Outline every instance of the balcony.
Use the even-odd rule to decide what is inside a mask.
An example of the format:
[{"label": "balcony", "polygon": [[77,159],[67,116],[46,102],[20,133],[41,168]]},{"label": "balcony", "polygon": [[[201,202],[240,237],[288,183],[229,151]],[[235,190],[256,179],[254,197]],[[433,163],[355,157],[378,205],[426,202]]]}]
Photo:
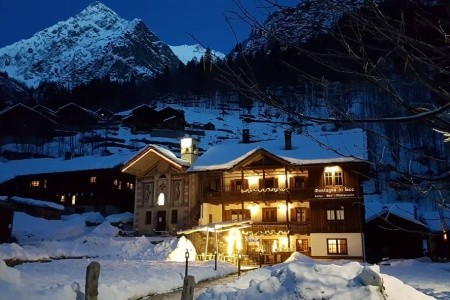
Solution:
[{"label": "balcony", "polygon": [[295,201],[299,200],[304,201],[314,197],[314,189],[310,188],[297,189],[293,189],[289,191],[282,189],[272,189],[268,189],[256,190],[245,190],[244,192],[238,191],[221,191],[223,192],[205,191],[203,194],[203,202],[212,203],[228,203],[253,202],[276,201],[289,199]]}]

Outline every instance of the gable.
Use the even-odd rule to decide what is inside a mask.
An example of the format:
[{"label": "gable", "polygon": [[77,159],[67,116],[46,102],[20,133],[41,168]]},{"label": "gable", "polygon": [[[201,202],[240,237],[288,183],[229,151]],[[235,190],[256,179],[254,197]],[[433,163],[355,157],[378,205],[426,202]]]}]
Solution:
[{"label": "gable", "polygon": [[173,168],[184,172],[187,169],[188,165],[187,163],[175,157],[170,157],[166,154],[162,152],[154,145],[151,145],[134,157],[123,166],[122,172],[134,175],[137,177],[142,177],[156,167],[159,167],[162,171],[163,167],[165,169]]}]

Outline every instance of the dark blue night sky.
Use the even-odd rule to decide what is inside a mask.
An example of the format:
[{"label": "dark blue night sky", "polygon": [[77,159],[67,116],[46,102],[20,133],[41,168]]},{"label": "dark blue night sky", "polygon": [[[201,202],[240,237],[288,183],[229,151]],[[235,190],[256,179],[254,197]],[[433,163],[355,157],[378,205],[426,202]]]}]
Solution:
[{"label": "dark blue night sky", "polygon": [[[251,28],[241,20],[231,20],[233,31],[225,20],[225,15],[231,16],[230,11],[238,11],[236,4],[237,0],[106,0],[101,2],[113,10],[124,19],[131,20],[138,18],[144,20],[145,24],[164,42],[171,45],[194,44],[198,42],[207,47],[227,53],[236,45],[236,35],[239,41],[247,38]],[[90,0],[0,0],[0,48],[20,40],[29,38],[35,33],[59,22],[74,16],[94,1]],[[245,6],[250,12],[260,20],[264,20],[267,13],[267,3],[262,0],[240,0],[241,4]],[[283,0],[278,2],[291,5],[295,4],[299,0]]]}]

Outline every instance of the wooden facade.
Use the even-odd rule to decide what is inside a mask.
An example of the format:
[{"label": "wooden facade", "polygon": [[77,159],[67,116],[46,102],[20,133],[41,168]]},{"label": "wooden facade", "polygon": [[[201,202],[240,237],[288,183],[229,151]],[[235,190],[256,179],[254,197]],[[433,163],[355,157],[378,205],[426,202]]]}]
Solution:
[{"label": "wooden facade", "polygon": [[4,201],[0,201],[0,243],[7,242],[9,242],[11,238],[13,221],[14,217],[14,210],[12,205]]},{"label": "wooden facade", "polygon": [[0,112],[0,144],[17,143],[32,144],[41,145],[50,140],[54,135],[55,130],[57,127],[57,123],[45,115],[22,104],[18,104],[11,107],[7,108]]},{"label": "wooden facade", "polygon": [[367,260],[372,263],[378,263],[384,258],[389,258],[393,259],[397,258],[408,259],[421,257],[426,255],[424,244],[428,237],[428,229],[426,225],[416,220],[408,220],[391,212],[384,212],[366,223],[366,238]]},{"label": "wooden facade", "polygon": [[7,181],[0,184],[0,195],[16,196],[54,202],[63,205],[67,213],[82,213],[88,211],[98,211],[105,215],[122,212],[132,212],[134,207],[134,177],[130,175],[122,173],[119,167],[111,167],[113,168],[46,173],[17,176]]},{"label": "wooden facade", "polygon": [[[240,143],[243,148],[236,153],[236,147],[231,150],[222,150],[221,146],[208,150],[197,159],[198,145],[189,143],[197,152],[191,152],[188,157],[181,141],[181,159],[154,146],[150,146],[124,165],[122,171],[136,176],[135,229],[143,233],[177,230],[177,234],[186,234],[194,244],[200,257],[209,257],[215,248],[226,259],[231,259],[239,253],[254,262],[262,255],[265,263],[280,261],[296,251],[315,258],[364,260],[364,213],[362,184],[363,174],[367,174],[368,166],[365,161],[352,158],[345,159],[309,160],[307,164],[298,159],[273,153],[258,146]],[[179,202],[174,201],[174,185],[177,180],[183,188],[184,199]],[[171,223],[168,218],[174,210],[179,217],[179,210],[183,211],[183,222]],[[162,192],[166,200],[158,204],[158,196]],[[288,148],[285,153],[295,155],[299,153]],[[227,161],[222,158],[231,153],[234,158]],[[291,147],[292,143],[286,143],[287,147]]]},{"label": "wooden facade", "polygon": [[[296,166],[275,156],[264,150],[259,150],[230,170],[222,171],[198,172],[201,192],[202,214],[199,225],[204,225],[235,220],[251,220],[252,226],[241,230],[241,241],[236,241],[235,252],[242,247],[243,254],[255,257],[261,251],[266,255],[288,253],[298,251],[316,258],[346,258],[363,259],[363,238],[364,216],[363,196],[361,188],[361,173],[366,171],[365,163],[348,163],[325,165]],[[335,171],[331,177],[326,178],[329,166]]]}]

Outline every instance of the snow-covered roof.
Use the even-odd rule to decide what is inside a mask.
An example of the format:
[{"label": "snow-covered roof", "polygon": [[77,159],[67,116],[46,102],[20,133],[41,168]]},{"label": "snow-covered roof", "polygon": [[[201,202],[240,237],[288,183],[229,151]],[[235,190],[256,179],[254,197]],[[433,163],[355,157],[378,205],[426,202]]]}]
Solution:
[{"label": "snow-covered roof", "polygon": [[48,201],[43,201],[30,198],[26,198],[14,196],[15,197],[10,198],[6,196],[0,196],[0,201],[4,201],[8,200],[14,202],[21,203],[33,206],[40,207],[47,207],[52,208],[56,210],[60,210],[60,211],[64,210],[64,206],[59,204]]},{"label": "snow-covered roof", "polygon": [[132,157],[136,153],[120,153],[107,156],[87,156],[79,157],[67,160],[63,158],[46,158],[36,159],[14,160],[6,161],[1,163],[2,172],[0,172],[0,182],[4,182],[17,176],[23,175],[47,173],[51,173],[75,171],[112,168],[121,166]]},{"label": "snow-covered roof", "polygon": [[382,215],[385,217],[389,215],[394,215],[411,222],[427,227],[427,225],[417,219],[418,215],[417,214],[418,210],[417,206],[413,203],[405,202],[395,202],[384,204],[379,203],[381,202],[374,202],[370,205],[366,202],[366,222],[369,222]]},{"label": "snow-covered roof", "polygon": [[278,137],[277,139],[248,144],[236,142],[232,142],[212,147],[201,156],[197,160],[189,169],[190,172],[202,171],[230,169],[259,149],[263,149],[293,165],[298,165],[321,164],[351,162],[367,160],[367,139],[365,134],[361,129],[346,130],[348,131],[293,134],[291,135],[292,150],[285,150],[285,142],[284,137]]}]

